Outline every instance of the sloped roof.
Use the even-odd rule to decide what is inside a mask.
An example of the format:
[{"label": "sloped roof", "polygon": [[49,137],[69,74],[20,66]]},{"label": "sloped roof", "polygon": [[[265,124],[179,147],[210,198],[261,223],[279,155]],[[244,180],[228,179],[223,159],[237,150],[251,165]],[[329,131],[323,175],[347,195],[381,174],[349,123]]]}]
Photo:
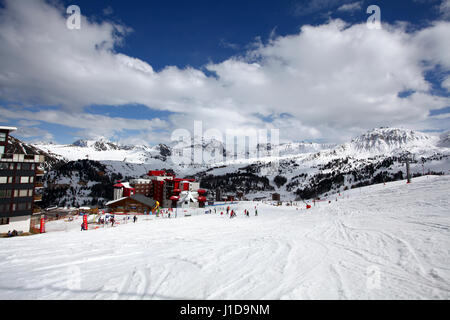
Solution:
[{"label": "sloped roof", "polygon": [[131,199],[144,205],[152,208],[153,207],[155,206],[156,202],[156,201],[141,194],[136,194],[130,197],[125,197],[106,203],[106,206],[110,206],[111,205],[122,201],[127,199]]},{"label": "sloped roof", "polygon": [[108,206],[117,202],[119,202],[123,200],[127,199],[127,197],[125,197],[115,200],[107,202],[105,205]]},{"label": "sloped roof", "polygon": [[132,196],[131,195],[131,200],[132,199],[136,201],[141,203],[150,207],[154,207],[156,205],[156,201],[141,194],[136,194]]}]

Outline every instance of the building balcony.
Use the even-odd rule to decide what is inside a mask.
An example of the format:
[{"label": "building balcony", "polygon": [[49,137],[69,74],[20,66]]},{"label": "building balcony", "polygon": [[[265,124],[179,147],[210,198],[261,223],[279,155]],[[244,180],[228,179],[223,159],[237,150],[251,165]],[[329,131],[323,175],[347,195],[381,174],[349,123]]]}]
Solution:
[{"label": "building balcony", "polygon": [[45,172],[43,169],[38,168],[37,170],[36,168],[36,176],[44,176]]},{"label": "building balcony", "polygon": [[35,189],[45,188],[44,187],[44,183],[42,182],[36,182],[34,185]]},{"label": "building balcony", "polygon": [[40,155],[36,155],[16,154],[0,154],[0,162],[5,162],[26,163],[43,163],[45,160],[44,156]]},{"label": "building balcony", "polygon": [[34,202],[38,202],[42,201],[42,195],[34,195],[34,199],[33,197]]}]

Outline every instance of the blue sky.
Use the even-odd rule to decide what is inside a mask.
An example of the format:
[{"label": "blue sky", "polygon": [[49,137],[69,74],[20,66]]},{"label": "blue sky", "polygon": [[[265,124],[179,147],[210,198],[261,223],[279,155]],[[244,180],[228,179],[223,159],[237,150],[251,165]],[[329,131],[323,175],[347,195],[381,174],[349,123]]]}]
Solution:
[{"label": "blue sky", "polygon": [[[397,1],[361,1],[361,11],[349,12],[335,10],[346,3],[354,3],[359,1],[316,1],[324,5],[309,9],[313,1],[269,1],[265,0],[259,1],[252,0],[244,1],[235,0],[201,1],[197,0],[191,1],[120,1],[83,0],[81,1],[64,1],[66,6],[75,3],[82,9],[82,13],[96,20],[109,19],[122,22],[134,30],[128,37],[120,52],[150,62],[155,70],[160,70],[169,65],[175,65],[181,67],[190,66],[201,68],[209,61],[220,62],[234,55],[245,52],[245,48],[259,36],[263,42],[267,42],[272,31],[281,36],[297,33],[301,26],[307,24],[321,24],[327,21],[329,17],[340,18],[353,23],[365,22],[369,15],[364,11],[370,4],[378,4],[382,9],[382,19],[387,22],[409,21],[417,25],[423,25],[436,18],[440,14],[434,6],[440,1],[431,2]],[[105,15],[103,11],[111,7],[111,14]]]},{"label": "blue sky", "polygon": [[[96,1],[87,0],[50,2],[38,0],[31,4],[19,4],[10,0],[0,0],[2,17],[0,37],[2,41],[0,70],[0,124],[21,127],[17,135],[27,141],[50,140],[60,143],[70,143],[77,139],[103,136],[125,143],[156,143],[169,141],[172,129],[181,128],[191,129],[194,120],[202,120],[206,128],[233,129],[238,136],[248,129],[279,128],[283,139],[339,142],[376,126],[401,126],[429,132],[449,130],[450,65],[444,51],[449,18],[450,4],[449,0],[385,1],[338,1],[334,0],[286,1]],[[363,28],[368,16],[365,9],[372,4],[380,6],[383,30],[376,36]],[[72,4],[78,5],[85,20],[80,31],[64,29],[65,8]],[[346,57],[347,53],[361,58],[357,62]],[[368,36],[380,42],[378,47],[369,41]],[[380,52],[372,56],[373,48]],[[26,39],[21,43],[12,39]]]}]

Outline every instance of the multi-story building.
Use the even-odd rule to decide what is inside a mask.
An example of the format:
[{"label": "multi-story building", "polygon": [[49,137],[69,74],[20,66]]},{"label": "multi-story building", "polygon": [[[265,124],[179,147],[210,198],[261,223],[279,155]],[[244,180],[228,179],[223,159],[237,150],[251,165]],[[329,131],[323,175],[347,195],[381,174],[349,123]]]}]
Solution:
[{"label": "multi-story building", "polygon": [[42,200],[43,182],[44,171],[41,165],[44,161],[44,156],[39,155],[13,154],[8,153],[8,141],[10,132],[17,130],[17,128],[0,126],[0,233],[6,233],[13,230],[27,232],[30,230],[30,223],[31,217],[36,209],[36,203]]},{"label": "multi-story building", "polygon": [[150,171],[146,177],[142,179],[135,179],[128,182],[118,182],[114,187],[114,201],[121,199],[132,197],[134,195],[141,195],[158,202],[162,208],[171,208],[179,206],[188,207],[204,207],[206,202],[205,190],[200,189],[200,184],[193,179],[183,179],[177,178],[173,175],[164,171]]}]

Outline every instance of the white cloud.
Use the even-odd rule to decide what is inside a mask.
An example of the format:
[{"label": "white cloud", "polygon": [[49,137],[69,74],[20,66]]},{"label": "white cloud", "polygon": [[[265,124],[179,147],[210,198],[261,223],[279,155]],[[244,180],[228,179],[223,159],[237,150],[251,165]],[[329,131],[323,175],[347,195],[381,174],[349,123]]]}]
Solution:
[{"label": "white cloud", "polygon": [[351,2],[347,0],[313,0],[309,1],[300,3],[297,3],[294,8],[294,14],[300,16],[308,15],[311,14],[316,13],[322,10],[327,10],[332,9],[340,5],[344,2]]},{"label": "white cloud", "polygon": [[360,10],[362,5],[362,4],[361,0],[360,2],[356,2],[345,4],[339,7],[337,10],[341,12],[349,12],[357,10]]},{"label": "white cloud", "polygon": [[114,12],[113,8],[110,6],[109,6],[104,9],[103,10],[103,14],[108,16],[113,14]]},{"label": "white cloud", "polygon": [[441,14],[444,18],[450,18],[450,0],[443,0],[440,5],[439,9]]},{"label": "white cloud", "polygon": [[35,126],[41,124],[41,122],[37,121],[25,120],[22,120],[18,121],[18,124],[23,127],[30,127]]},{"label": "white cloud", "polygon": [[125,130],[138,130],[149,134],[156,130],[167,128],[167,123],[157,118],[149,120],[130,119],[85,113],[73,113],[62,110],[45,110],[31,111],[18,107],[8,108],[0,107],[0,112],[4,117],[12,119],[28,119],[19,121],[22,126],[29,125],[35,125],[38,121],[48,123],[66,126],[77,129],[79,134],[89,138],[108,137],[112,137],[117,133],[123,132]]},{"label": "white cloud", "polygon": [[[168,139],[171,129],[192,127],[193,120],[203,120],[205,128],[234,129],[237,133],[247,130],[280,127],[282,138],[296,140],[320,138],[335,140],[342,140],[363,130],[386,125],[418,126],[426,122],[430,109],[439,109],[449,104],[449,98],[432,96],[429,92],[430,84],[424,79],[424,72],[437,65],[450,71],[450,44],[447,40],[450,29],[450,23],[441,21],[414,33],[406,33],[402,27],[387,25],[381,30],[369,30],[365,24],[349,25],[338,19],[319,26],[304,26],[298,34],[275,37],[267,44],[257,43],[243,56],[232,57],[220,63],[205,65],[207,69],[215,73],[214,78],[195,68],[180,69],[171,65],[156,73],[149,63],[117,52],[117,45],[122,42],[127,31],[125,27],[105,22],[99,24],[83,19],[81,30],[68,30],[61,10],[41,1],[19,1],[7,0],[5,9],[0,9],[0,98],[7,101],[16,101],[28,106],[39,105],[60,106],[59,110],[26,111],[9,107],[1,110],[3,117],[62,124],[77,128],[90,135],[110,136],[124,130],[142,130],[136,139]],[[157,119],[151,120],[114,118],[84,113],[84,107],[94,105],[127,105],[135,103],[173,113],[167,122]],[[415,93],[406,98],[398,98],[398,92],[412,89]],[[262,120],[261,115],[275,119],[270,124]]]},{"label": "white cloud", "polygon": [[19,127],[18,130],[13,133],[13,134],[23,138],[28,138],[26,139],[39,137],[42,139],[46,141],[51,141],[55,138],[54,137],[51,133],[45,130],[39,128],[33,127]]},{"label": "white cloud", "polygon": [[448,77],[443,81],[442,86],[442,87],[447,89],[450,93],[450,76]]},{"label": "white cloud", "polygon": [[239,48],[241,47],[237,44],[229,42],[222,38],[223,39],[220,39],[219,45],[224,48],[235,50],[241,49]]}]

